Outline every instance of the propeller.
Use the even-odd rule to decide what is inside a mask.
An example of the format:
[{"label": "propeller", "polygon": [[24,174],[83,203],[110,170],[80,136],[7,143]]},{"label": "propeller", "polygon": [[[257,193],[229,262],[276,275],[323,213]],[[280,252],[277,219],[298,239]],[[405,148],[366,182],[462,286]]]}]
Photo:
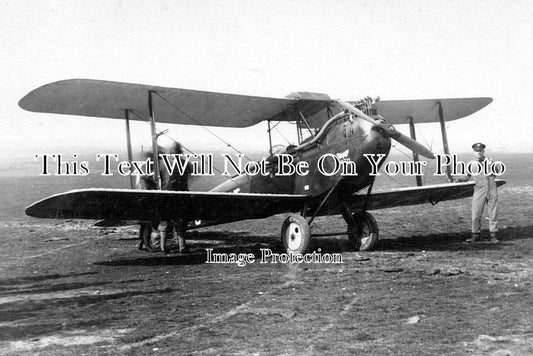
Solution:
[{"label": "propeller", "polygon": [[412,151],[425,157],[432,159],[436,158],[433,153],[423,145],[409,137],[396,130],[394,126],[390,124],[386,124],[374,119],[369,116],[365,114],[360,110],[353,106],[345,102],[338,100],[337,102],[345,109],[359,117],[369,122],[383,130],[383,131],[387,136],[392,138]]}]

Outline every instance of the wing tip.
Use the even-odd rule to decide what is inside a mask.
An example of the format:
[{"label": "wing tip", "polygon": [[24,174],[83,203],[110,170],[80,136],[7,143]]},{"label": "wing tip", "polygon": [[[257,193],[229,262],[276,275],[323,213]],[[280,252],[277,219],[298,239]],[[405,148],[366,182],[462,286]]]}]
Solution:
[{"label": "wing tip", "polygon": [[35,203],[25,208],[25,214],[31,217],[40,218],[44,216],[40,216],[39,211],[42,211],[36,206],[40,203],[38,202]]},{"label": "wing tip", "polygon": [[483,107],[487,106],[488,105],[494,101],[495,100],[491,97],[481,97],[483,98],[479,98],[481,99],[485,101],[486,101],[486,103]]},{"label": "wing tip", "polygon": [[44,84],[32,90],[22,97],[18,102],[18,106],[24,110],[32,112],[48,112],[42,109],[40,104],[43,94],[46,94],[50,88],[56,88],[62,85],[66,85],[74,83],[92,82],[97,80],[82,78],[72,78],[68,79],[65,79]]},{"label": "wing tip", "polygon": [[21,109],[31,112],[38,112],[38,110],[34,107],[33,102],[33,97],[35,96],[31,95],[35,92],[36,89],[27,94],[19,100],[18,105]]}]

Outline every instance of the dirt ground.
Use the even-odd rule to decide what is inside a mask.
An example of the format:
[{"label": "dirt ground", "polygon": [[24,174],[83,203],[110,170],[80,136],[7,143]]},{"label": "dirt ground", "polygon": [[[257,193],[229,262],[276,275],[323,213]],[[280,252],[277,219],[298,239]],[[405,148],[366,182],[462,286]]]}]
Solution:
[{"label": "dirt ground", "polygon": [[[501,244],[495,245],[485,242],[467,244],[470,200],[377,211],[373,214],[380,225],[382,239],[376,251],[361,253],[351,252],[344,237],[317,238],[314,249],[329,253],[342,252],[343,264],[252,264],[242,267],[232,264],[206,264],[206,248],[214,248],[214,252],[251,252],[259,256],[261,248],[279,248],[278,236],[283,217],[278,216],[258,221],[248,221],[204,229],[190,239],[192,251],[189,255],[149,253],[137,250],[136,227],[100,228],[92,226],[90,221],[28,220],[0,222],[0,231],[5,244],[1,252],[0,309],[0,349],[2,354],[92,354],[297,355],[350,354],[383,355],[445,354],[458,355],[533,355],[533,233],[532,212],[533,194],[531,190],[501,193]],[[339,216],[318,219],[313,232],[343,231],[346,225]]]}]

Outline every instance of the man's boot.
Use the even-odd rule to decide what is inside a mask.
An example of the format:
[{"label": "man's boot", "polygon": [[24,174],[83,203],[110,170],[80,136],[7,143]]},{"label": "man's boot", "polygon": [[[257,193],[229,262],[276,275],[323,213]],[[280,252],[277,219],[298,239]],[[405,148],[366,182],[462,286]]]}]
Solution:
[{"label": "man's boot", "polygon": [[496,236],[496,232],[490,232],[491,242],[491,243],[495,244],[499,243],[499,241]]},{"label": "man's boot", "polygon": [[466,240],[466,242],[472,243],[473,242],[479,241],[480,239],[480,233],[472,233],[472,237],[471,238]]}]

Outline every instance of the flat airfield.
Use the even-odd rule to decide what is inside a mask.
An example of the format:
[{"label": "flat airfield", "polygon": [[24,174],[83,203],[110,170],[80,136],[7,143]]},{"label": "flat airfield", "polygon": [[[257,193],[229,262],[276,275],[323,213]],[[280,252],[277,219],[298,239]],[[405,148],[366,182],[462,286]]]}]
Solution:
[{"label": "flat airfield", "polygon": [[[255,263],[240,267],[235,264],[206,264],[206,248],[213,248],[215,252],[253,253],[259,257],[261,248],[278,249],[282,215],[256,221],[246,221],[204,229],[190,238],[191,253],[186,255],[151,253],[137,250],[137,227],[101,228],[92,226],[93,221],[29,219],[0,222],[4,245],[1,252],[0,309],[0,354],[76,354],[311,355],[336,354],[399,355],[403,354],[504,355],[531,355],[533,351],[533,227],[531,221],[532,187],[503,188],[500,197],[500,244],[494,245],[486,241],[468,245],[470,199],[377,211],[373,213],[379,223],[382,240],[375,251],[363,253],[351,252],[345,237],[316,238],[314,249],[329,253],[342,253],[343,264],[309,264]],[[340,216],[317,219],[313,232],[343,231],[346,227]]]}]

